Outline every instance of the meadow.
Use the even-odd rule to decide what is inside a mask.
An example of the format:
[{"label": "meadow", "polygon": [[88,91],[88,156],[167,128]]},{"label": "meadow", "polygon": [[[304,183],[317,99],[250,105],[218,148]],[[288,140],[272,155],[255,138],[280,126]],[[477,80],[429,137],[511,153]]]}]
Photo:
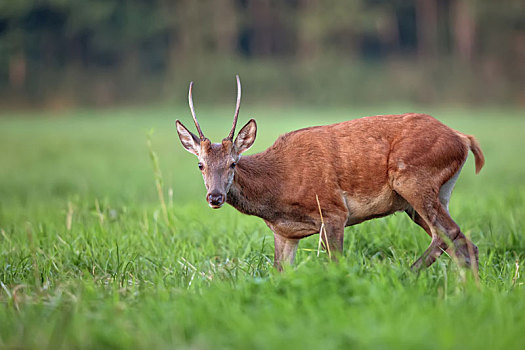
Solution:
[{"label": "meadow", "polygon": [[[278,274],[273,268],[273,236],[262,220],[240,214],[229,206],[213,211],[205,203],[205,189],[194,157],[182,148],[177,137],[174,122],[177,117],[193,130],[189,111],[183,106],[51,112],[0,113],[0,348],[13,349],[105,348],[164,349],[180,348],[203,349],[317,349],[354,348],[387,349],[521,349],[525,347],[525,281],[523,274],[525,255],[525,166],[523,159],[525,120],[523,110],[504,108],[458,108],[430,107],[423,109],[452,127],[478,137],[486,157],[486,166],[476,177],[471,154],[456,186],[450,205],[451,215],[480,248],[479,281],[471,271],[461,269],[446,255],[431,267],[416,275],[408,268],[429,244],[430,238],[403,213],[371,221],[346,229],[343,259],[337,264],[330,262],[325,252],[317,253],[318,235],[301,241],[295,265]],[[261,151],[285,131],[375,114],[386,114],[423,110],[401,106],[358,108],[283,108],[259,106],[242,106],[239,124],[243,125],[252,116],[258,121],[258,138],[249,153]],[[233,108],[200,107],[196,111],[205,134],[216,142],[224,137],[231,126]]]}]

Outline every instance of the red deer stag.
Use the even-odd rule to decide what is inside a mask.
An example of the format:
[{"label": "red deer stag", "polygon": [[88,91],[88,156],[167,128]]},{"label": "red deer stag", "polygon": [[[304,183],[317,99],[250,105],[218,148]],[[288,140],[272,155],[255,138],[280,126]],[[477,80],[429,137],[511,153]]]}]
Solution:
[{"label": "red deer stag", "polygon": [[196,118],[192,98],[192,82],[189,87],[189,105],[199,137],[192,133],[177,119],[176,124],[179,137],[184,148],[197,156],[207,191],[206,199],[211,208],[218,209],[226,202],[245,214],[261,217],[274,233],[275,247],[275,266],[280,270],[282,262],[293,263],[299,240],[319,232],[321,225],[317,195],[322,209],[326,233],[323,237],[323,244],[332,252],[342,253],[344,228],[371,219],[386,216],[399,211],[405,211],[411,219],[431,236],[430,246],[411,267],[417,269],[431,265],[445,250],[456,255],[459,261],[467,265],[478,262],[478,248],[468,240],[449,214],[448,205],[453,188],[470,150],[475,156],[476,174],[484,164],[484,157],[476,138],[451,129],[429,115],[413,114],[374,116],[328,125],[311,127],[290,132],[279,137],[274,144],[261,153],[241,157],[242,153],[249,149],[255,141],[257,128],[255,120],[251,119],[234,138],[241,100],[241,84],[237,75],[237,100],[231,132],[219,143],[213,143],[205,137]]}]

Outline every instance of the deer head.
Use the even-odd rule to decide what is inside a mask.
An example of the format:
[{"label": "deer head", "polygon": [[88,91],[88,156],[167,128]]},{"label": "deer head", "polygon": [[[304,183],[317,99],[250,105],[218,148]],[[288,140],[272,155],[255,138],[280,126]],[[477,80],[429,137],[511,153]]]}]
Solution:
[{"label": "deer head", "polygon": [[241,86],[239,77],[237,74],[237,100],[232,129],[227,137],[223,139],[221,143],[212,143],[209,139],[204,136],[196,117],[192,97],[192,92],[193,82],[190,82],[188,98],[189,105],[192,116],[199,135],[197,136],[191,132],[178,120],[176,121],[177,131],[181,142],[184,148],[198,157],[199,162],[198,166],[202,173],[207,192],[206,199],[210,207],[217,209],[221,207],[226,201],[228,192],[234,179],[236,165],[240,158],[242,153],[249,149],[255,141],[257,128],[255,120],[251,119],[240,131],[235,140],[233,139],[237,122],[240,107],[241,93]]}]

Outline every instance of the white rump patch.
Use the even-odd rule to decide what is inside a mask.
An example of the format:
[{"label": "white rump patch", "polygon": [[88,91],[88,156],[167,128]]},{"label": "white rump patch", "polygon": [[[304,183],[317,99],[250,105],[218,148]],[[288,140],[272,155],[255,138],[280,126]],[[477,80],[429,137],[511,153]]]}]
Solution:
[{"label": "white rump patch", "polygon": [[439,193],[439,199],[442,204],[448,212],[449,210],[449,203],[451,196],[453,190],[461,171],[464,164],[462,164],[458,170],[446,183],[441,186]]}]

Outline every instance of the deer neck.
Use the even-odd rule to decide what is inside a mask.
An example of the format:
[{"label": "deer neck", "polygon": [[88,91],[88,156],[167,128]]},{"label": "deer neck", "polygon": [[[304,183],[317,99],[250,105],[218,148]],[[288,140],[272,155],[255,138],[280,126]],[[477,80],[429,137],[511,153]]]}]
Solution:
[{"label": "deer neck", "polygon": [[238,162],[234,179],[227,196],[227,202],[241,212],[250,215],[258,216],[264,219],[268,219],[272,217],[273,205],[275,194],[279,187],[278,174],[274,160],[263,153],[247,156],[243,156]]}]

